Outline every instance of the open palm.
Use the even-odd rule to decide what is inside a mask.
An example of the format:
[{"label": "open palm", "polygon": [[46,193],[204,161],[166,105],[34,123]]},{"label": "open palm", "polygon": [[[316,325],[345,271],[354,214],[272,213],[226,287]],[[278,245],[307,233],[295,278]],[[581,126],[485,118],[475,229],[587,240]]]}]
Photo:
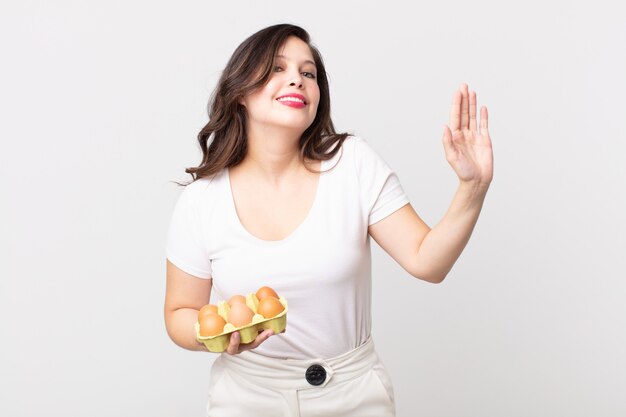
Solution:
[{"label": "open palm", "polygon": [[487,108],[483,106],[480,110],[480,125],[477,121],[476,93],[468,91],[468,85],[464,83],[454,95],[450,113],[449,125],[444,128],[443,141],[446,159],[462,182],[469,182],[479,185],[489,185],[493,177],[493,160],[492,145],[488,130],[488,115]]}]

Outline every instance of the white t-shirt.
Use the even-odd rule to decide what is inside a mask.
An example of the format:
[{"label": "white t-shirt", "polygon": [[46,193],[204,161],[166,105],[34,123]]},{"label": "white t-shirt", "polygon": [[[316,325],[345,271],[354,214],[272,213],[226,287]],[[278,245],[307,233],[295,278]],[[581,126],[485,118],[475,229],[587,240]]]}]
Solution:
[{"label": "white t-shirt", "polygon": [[171,219],[166,254],[168,260],[185,272],[200,278],[213,278],[214,300],[227,300],[234,294],[248,294],[265,285],[273,288],[288,301],[287,332],[270,338],[254,351],[271,357],[301,359],[334,357],[358,347],[369,337],[371,329],[371,257],[368,227],[389,215],[409,202],[395,174],[362,138],[348,137],[339,152],[330,160],[321,162],[321,170],[333,169],[320,175],[315,200],[305,220],[285,239],[278,241],[261,240],[248,232],[240,222],[236,212],[227,169],[210,178],[200,179],[187,186],[180,195]]}]

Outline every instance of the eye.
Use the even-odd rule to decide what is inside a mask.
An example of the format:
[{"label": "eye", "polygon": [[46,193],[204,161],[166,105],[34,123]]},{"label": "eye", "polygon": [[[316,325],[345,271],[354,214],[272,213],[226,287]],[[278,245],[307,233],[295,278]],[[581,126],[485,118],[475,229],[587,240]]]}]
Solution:
[{"label": "eye", "polygon": [[283,68],[277,65],[275,67],[274,65],[273,71],[275,72],[279,72],[283,70]]},{"label": "eye", "polygon": [[306,77],[311,79],[315,79],[316,77],[314,73],[308,72],[303,72],[302,74]]}]

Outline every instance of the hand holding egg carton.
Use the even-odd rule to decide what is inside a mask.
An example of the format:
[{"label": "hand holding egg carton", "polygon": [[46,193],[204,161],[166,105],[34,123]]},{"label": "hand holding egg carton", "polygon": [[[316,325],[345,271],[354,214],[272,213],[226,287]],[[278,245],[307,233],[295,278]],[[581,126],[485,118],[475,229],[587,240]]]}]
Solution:
[{"label": "hand holding egg carton", "polygon": [[217,305],[209,304],[203,306],[199,312],[196,327],[197,340],[201,342],[212,352],[222,352],[226,350],[229,344],[231,334],[235,331],[239,331],[241,339],[240,343],[249,343],[255,339],[260,331],[271,328],[275,335],[285,330],[286,326],[287,301],[276,293],[272,288],[262,287],[255,293],[250,293],[245,297],[241,295],[236,295],[230,298],[228,302],[220,301]]}]

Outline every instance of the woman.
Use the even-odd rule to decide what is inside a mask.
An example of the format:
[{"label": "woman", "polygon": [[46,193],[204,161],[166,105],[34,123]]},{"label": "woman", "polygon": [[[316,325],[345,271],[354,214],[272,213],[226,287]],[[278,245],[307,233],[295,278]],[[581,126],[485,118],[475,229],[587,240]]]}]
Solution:
[{"label": "woman", "polygon": [[174,343],[191,350],[207,350],[196,338],[195,325],[199,308],[208,303],[212,289],[220,301],[251,292],[266,284],[289,301],[288,325],[285,334],[273,335],[271,330],[262,331],[252,343],[241,344],[238,332],[232,334],[227,350],[215,360],[211,374],[208,410],[210,416],[270,415],[392,416],[395,412],[392,384],[375,351],[370,334],[371,269],[370,236],[411,275],[436,284],[443,280],[467,243],[480,212],[492,175],[492,154],[485,107],[481,109],[480,126],[476,119],[476,95],[464,85],[454,95],[449,125],[444,128],[443,141],[446,158],[459,177],[459,187],[445,216],[432,230],[415,214],[395,174],[363,139],[335,132],[330,116],[329,88],[323,63],[304,29],[291,25],[275,25],[255,33],[237,48],[227,65],[212,98],[209,122],[198,135],[203,154],[201,166],[187,169],[193,179],[180,196],[171,221],[167,247],[167,287],[165,305],[166,328]]}]

